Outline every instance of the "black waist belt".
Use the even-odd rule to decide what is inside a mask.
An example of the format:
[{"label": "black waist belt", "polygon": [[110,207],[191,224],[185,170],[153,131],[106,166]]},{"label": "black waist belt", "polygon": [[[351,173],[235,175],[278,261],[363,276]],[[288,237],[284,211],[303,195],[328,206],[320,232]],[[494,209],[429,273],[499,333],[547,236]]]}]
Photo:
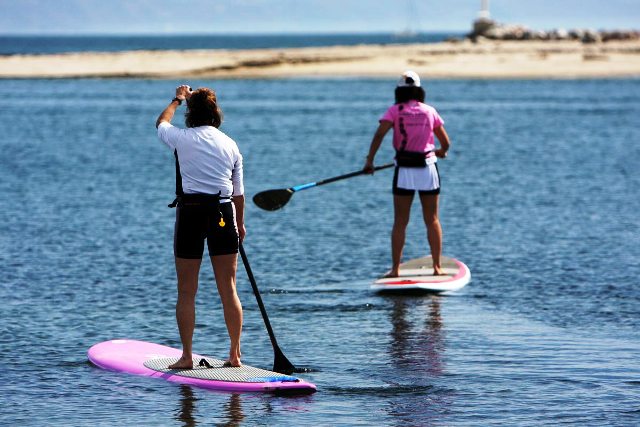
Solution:
[{"label": "black waist belt", "polygon": [[397,166],[403,167],[422,168],[427,166],[426,159],[432,151],[426,152],[414,152],[402,150],[397,150],[395,158]]},{"label": "black waist belt", "polygon": [[220,194],[183,194],[177,196],[172,203],[167,206],[171,208],[186,206],[202,206],[204,205],[215,206],[219,204],[220,200],[230,200],[233,198],[230,196],[220,196]]}]

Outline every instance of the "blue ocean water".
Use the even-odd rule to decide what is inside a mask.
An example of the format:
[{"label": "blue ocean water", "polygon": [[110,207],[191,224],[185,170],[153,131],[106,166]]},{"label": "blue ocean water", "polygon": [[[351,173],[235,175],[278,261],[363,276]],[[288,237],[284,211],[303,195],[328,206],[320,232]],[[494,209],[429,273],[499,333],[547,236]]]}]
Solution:
[{"label": "blue ocean water", "polygon": [[[441,207],[445,254],[465,261],[472,271],[473,281],[457,295],[383,298],[368,291],[369,283],[389,267],[389,234],[392,218],[390,170],[296,193],[284,210],[269,213],[248,202],[246,250],[281,347],[292,363],[311,369],[304,377],[318,385],[318,394],[296,398],[218,393],[99,370],[86,362],[86,350],[94,343],[113,338],[134,338],[180,347],[174,316],[175,283],[172,253],[173,211],[165,206],[173,199],[173,156],[155,137],[154,120],[172,96],[178,81],[84,79],[80,80],[2,80],[0,188],[4,204],[0,212],[0,314],[1,394],[0,425],[71,426],[98,425],[184,426],[199,425],[637,425],[640,421],[640,215],[640,125],[640,80],[536,81],[426,81],[428,101],[439,110],[454,144],[448,159],[439,163],[443,184]],[[360,169],[378,118],[392,101],[394,81],[383,79],[188,81],[189,85],[215,87],[226,118],[222,129],[237,140],[244,155],[247,198],[262,190],[295,185]],[[223,358],[229,345],[210,267],[205,263],[201,273],[195,351]],[[238,287],[245,311],[243,362],[268,369],[274,357],[246,275],[240,267]],[[405,252],[406,259],[428,254],[424,230],[415,205]],[[393,154],[387,139],[376,162],[388,162]]]},{"label": "blue ocean water", "polygon": [[431,33],[399,34],[382,33],[378,34],[299,34],[231,35],[185,35],[181,36],[141,35],[116,35],[110,36],[102,35],[46,36],[28,35],[24,36],[0,35],[0,55],[25,54],[44,54],[87,51],[164,50],[206,49],[247,49],[270,48],[287,48],[367,44],[396,44],[440,42],[453,37],[462,37],[461,33]]}]

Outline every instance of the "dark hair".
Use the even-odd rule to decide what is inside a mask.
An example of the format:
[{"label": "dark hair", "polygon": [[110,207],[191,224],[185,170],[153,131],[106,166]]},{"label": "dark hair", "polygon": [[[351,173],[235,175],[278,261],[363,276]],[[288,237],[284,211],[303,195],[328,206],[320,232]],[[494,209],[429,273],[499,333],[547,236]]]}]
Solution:
[{"label": "dark hair", "polygon": [[412,86],[401,86],[395,88],[395,103],[399,104],[407,102],[411,100],[415,100],[420,102],[424,102],[425,98],[425,92],[422,87]]},{"label": "dark hair", "polygon": [[218,106],[215,92],[207,88],[199,88],[193,92],[187,102],[187,111],[185,115],[185,122],[187,127],[209,126],[213,126],[217,128],[221,125],[223,117],[222,111]]}]

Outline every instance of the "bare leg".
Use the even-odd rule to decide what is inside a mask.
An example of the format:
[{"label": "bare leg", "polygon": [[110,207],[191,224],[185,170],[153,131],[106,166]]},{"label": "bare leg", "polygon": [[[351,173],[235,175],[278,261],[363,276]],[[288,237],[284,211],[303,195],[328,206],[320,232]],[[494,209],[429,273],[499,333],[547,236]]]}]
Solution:
[{"label": "bare leg", "polygon": [[392,267],[385,277],[397,277],[399,274],[399,267],[402,257],[403,249],[405,242],[406,228],[409,222],[411,205],[413,199],[413,195],[402,196],[394,195],[394,222],[392,230],[391,242],[392,250]]},{"label": "bare leg", "polygon": [[211,256],[212,264],[219,294],[222,302],[225,321],[231,342],[228,363],[231,366],[241,366],[241,354],[240,343],[242,328],[243,316],[242,307],[236,291],[237,254]]},{"label": "bare leg", "polygon": [[434,275],[440,275],[444,274],[441,265],[442,241],[442,231],[438,214],[438,204],[439,196],[431,194],[432,195],[420,195],[424,220],[427,230],[427,235],[433,261]]},{"label": "bare leg", "polygon": [[176,318],[183,348],[183,352],[181,358],[175,363],[169,366],[169,369],[190,369],[193,367],[192,352],[192,342],[195,325],[195,298],[198,286],[198,276],[201,263],[201,259],[185,259],[176,257],[175,259],[178,282],[178,297],[176,307]]}]

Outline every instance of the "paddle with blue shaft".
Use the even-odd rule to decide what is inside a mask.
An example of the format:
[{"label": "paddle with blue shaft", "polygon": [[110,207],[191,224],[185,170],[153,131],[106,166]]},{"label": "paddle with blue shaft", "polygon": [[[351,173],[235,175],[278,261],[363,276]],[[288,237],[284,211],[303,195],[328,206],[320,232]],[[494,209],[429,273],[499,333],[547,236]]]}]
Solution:
[{"label": "paddle with blue shaft", "polygon": [[[286,205],[295,192],[327,184],[340,180],[362,175],[367,173],[363,170],[358,171],[318,181],[300,185],[284,189],[275,189],[263,191],[256,194],[253,198],[254,203],[259,207],[265,210],[274,211],[279,209]],[[376,171],[394,166],[394,163],[388,163],[374,168],[373,170]]]},{"label": "paddle with blue shaft", "polygon": [[268,332],[269,336],[274,352],[274,362],[272,371],[288,375],[294,372],[306,372],[304,368],[300,369],[296,369],[294,365],[288,360],[278,345],[267,314],[258,288],[250,266],[242,243],[240,243],[239,248],[242,260],[254,293],[261,313]]}]

